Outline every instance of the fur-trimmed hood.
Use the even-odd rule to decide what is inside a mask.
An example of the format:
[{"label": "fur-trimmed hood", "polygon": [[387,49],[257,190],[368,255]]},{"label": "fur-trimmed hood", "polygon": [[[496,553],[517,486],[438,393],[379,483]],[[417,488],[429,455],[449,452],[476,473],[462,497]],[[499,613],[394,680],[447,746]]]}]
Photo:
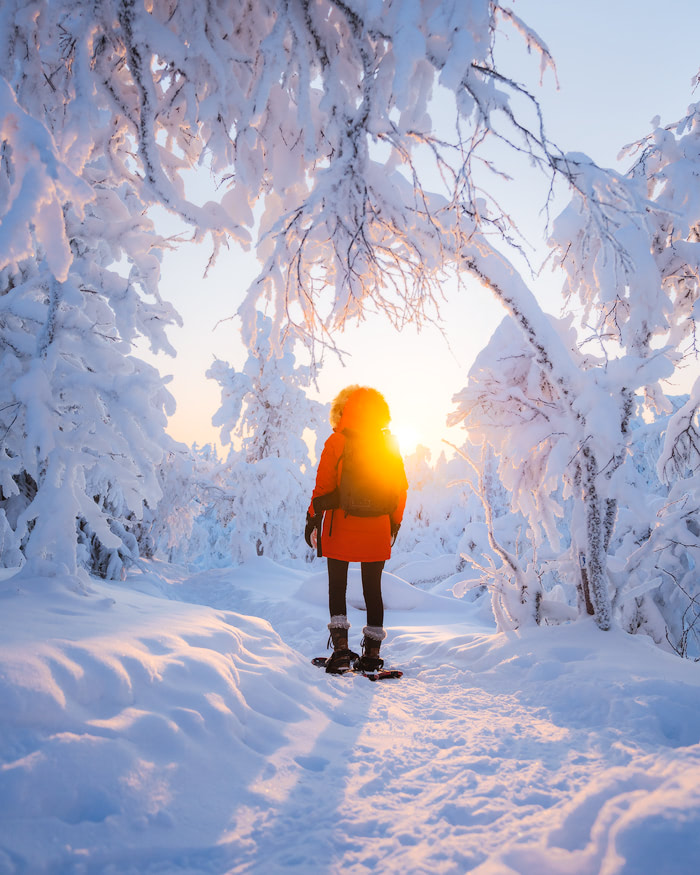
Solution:
[{"label": "fur-trimmed hood", "polygon": [[387,428],[391,419],[388,405],[384,397],[378,390],[368,387],[353,387],[352,391],[348,394],[335,430],[341,432],[347,430],[355,432],[375,432]]}]

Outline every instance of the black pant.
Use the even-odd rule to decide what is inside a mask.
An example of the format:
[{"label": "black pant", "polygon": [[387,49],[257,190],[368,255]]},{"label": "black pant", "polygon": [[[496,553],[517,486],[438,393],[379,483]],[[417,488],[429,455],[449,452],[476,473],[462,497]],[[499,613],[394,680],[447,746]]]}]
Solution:
[{"label": "black pant", "polygon": [[[381,589],[381,577],[385,561],[361,562],[362,585],[367,613],[367,626],[383,627],[383,620],[384,610]],[[327,561],[329,581],[329,607],[331,616],[347,615],[346,599],[347,581],[349,562],[328,557]]]}]

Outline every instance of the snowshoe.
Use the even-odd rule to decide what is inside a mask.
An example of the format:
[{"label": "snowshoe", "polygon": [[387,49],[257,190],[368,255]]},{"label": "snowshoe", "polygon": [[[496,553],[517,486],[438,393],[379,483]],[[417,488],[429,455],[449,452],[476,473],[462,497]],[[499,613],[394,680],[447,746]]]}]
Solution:
[{"label": "snowshoe", "polygon": [[[362,676],[373,682],[390,679],[397,679],[403,677],[403,671],[396,669],[385,669],[381,668],[376,671],[371,672],[358,670],[354,666],[360,658],[357,654],[353,654],[356,658],[354,664],[349,668],[329,673],[346,674],[352,674]],[[313,665],[324,668],[332,657],[316,657],[311,660]]]}]

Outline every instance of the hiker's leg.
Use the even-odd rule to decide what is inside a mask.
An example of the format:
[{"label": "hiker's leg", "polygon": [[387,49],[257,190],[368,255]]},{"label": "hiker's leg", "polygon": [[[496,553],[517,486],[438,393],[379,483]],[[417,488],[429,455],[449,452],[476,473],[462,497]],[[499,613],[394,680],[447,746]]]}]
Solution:
[{"label": "hiker's leg", "polygon": [[381,589],[381,579],[384,561],[376,562],[362,563],[362,576],[363,590],[367,612],[367,625],[363,628],[362,651],[362,656],[356,663],[356,667],[364,671],[375,671],[382,668],[383,662],[379,655],[381,644],[386,635],[383,625],[384,610]]},{"label": "hiker's leg", "polygon": [[384,610],[381,587],[381,579],[384,565],[384,561],[361,563],[361,569],[363,592],[367,614],[367,626],[383,628]]},{"label": "hiker's leg", "polygon": [[328,557],[327,562],[329,585],[329,611],[331,617],[338,616],[346,616],[347,612],[346,603],[346,597],[349,562]]}]

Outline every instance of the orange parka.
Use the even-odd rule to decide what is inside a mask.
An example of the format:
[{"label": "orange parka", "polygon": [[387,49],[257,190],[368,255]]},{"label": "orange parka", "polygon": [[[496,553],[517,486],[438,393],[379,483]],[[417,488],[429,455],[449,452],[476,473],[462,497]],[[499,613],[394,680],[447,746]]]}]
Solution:
[{"label": "orange parka", "polygon": [[[375,517],[360,517],[347,515],[341,508],[325,511],[321,535],[322,555],[340,560],[355,562],[375,562],[389,559],[391,554],[391,523],[397,526],[401,524],[407,497],[407,481],[401,464],[403,480],[397,506],[391,514]],[[346,429],[356,431],[363,425],[352,417],[352,404],[344,412],[337,427],[325,443],[318,466],[316,481],[309,513],[315,515],[313,499],[331,493],[339,486]]]}]

